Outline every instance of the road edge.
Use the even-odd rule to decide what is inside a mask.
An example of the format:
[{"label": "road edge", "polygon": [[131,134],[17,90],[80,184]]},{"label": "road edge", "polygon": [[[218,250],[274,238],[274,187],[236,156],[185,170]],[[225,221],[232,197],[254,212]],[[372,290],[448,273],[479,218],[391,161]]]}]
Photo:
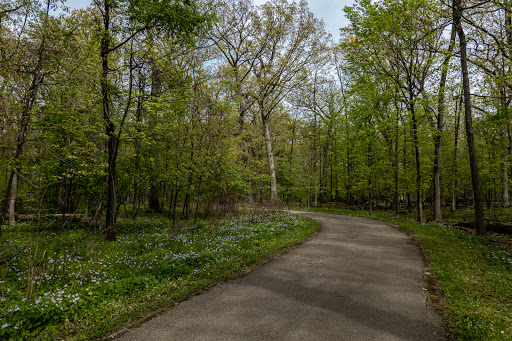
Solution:
[{"label": "road edge", "polygon": [[101,337],[96,340],[100,341],[104,341],[116,339],[132,329],[138,327],[146,322],[175,308],[179,304],[192,298],[192,297],[200,295],[206,292],[210,289],[224,283],[244,277],[250,273],[284,255],[318,235],[322,230],[322,224],[315,220],[318,225],[317,230],[313,233],[292,245],[276,252],[263,258],[251,265],[243,268],[229,275],[214,282],[208,284],[199,289],[180,298],[174,300],[166,306],[150,312],[144,316],[134,320],[117,330]]}]

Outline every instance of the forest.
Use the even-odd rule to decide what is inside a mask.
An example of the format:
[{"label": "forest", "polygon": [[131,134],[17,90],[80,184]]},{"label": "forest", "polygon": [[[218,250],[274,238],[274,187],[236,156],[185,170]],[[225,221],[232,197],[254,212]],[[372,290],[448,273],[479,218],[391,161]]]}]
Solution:
[{"label": "forest", "polygon": [[443,208],[453,211],[474,206],[480,233],[485,233],[482,208],[509,207],[509,165],[512,142],[509,119],[512,28],[509,2],[486,2],[469,5],[412,0],[379,2],[361,1],[345,10],[351,24],[340,29],[340,38],[326,34],[323,23],[311,13],[306,2],[273,1],[258,7],[247,1],[163,3],[135,1],[94,1],[90,8],[55,14],[59,2],[10,1],[2,4],[1,39],[0,128],[2,201],[0,216],[11,226],[19,219],[39,220],[57,216],[87,219],[104,225],[106,240],[115,240],[117,215],[124,214],[135,217],[142,208],[175,219],[220,215],[242,204],[342,205],[370,210],[378,206],[417,212],[417,220],[442,221]]},{"label": "forest", "polygon": [[199,227],[206,219],[233,216],[236,212],[264,207],[343,208],[372,212],[385,209],[397,217],[412,216],[419,222],[443,222],[447,217],[470,210],[469,220],[479,236],[487,233],[484,211],[510,208],[509,184],[511,173],[512,136],[509,109],[512,97],[512,2],[508,0],[473,1],[389,0],[358,0],[344,11],[351,24],[340,28],[338,37],[327,33],[323,22],[312,13],[306,1],[272,0],[258,7],[250,0],[93,0],[88,8],[69,11],[64,1],[4,0],[0,7],[0,237],[7,247],[0,252],[0,276],[4,284],[9,263],[29,250],[29,268],[28,297],[36,296],[50,254],[34,246],[12,245],[12,234],[27,230],[32,237],[42,231],[80,224],[100,233],[97,250],[119,239],[120,233],[137,230],[136,220],[148,216],[169,220],[174,227],[186,222]]}]

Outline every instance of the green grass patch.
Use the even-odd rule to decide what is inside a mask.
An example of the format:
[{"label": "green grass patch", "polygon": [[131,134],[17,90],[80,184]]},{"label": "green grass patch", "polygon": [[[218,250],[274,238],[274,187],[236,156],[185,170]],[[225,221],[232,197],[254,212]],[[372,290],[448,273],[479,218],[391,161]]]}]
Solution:
[{"label": "green grass patch", "polygon": [[116,242],[104,243],[102,231],[82,226],[69,227],[65,229],[49,228],[36,233],[28,223],[4,229],[0,245],[0,259],[10,259],[0,267],[0,340],[21,339],[39,340],[56,339],[77,340],[98,338],[150,312],[169,305],[174,301],[196,291],[303,239],[316,231],[319,225],[310,219],[283,212],[273,212],[212,222],[202,221],[195,225],[189,223],[176,228],[168,219],[160,217],[143,217],[135,220],[121,219],[118,224],[118,237]]},{"label": "green grass patch", "polygon": [[394,218],[394,212],[386,211],[377,211],[370,217],[367,212],[347,210],[316,209],[311,211],[339,214],[353,215],[385,221],[406,228],[418,236],[426,249],[437,277],[446,296],[447,305],[451,313],[451,325],[456,335],[462,340],[512,340],[512,255],[505,249],[494,242],[495,236],[479,237],[451,228],[434,224],[421,224],[414,221]]}]

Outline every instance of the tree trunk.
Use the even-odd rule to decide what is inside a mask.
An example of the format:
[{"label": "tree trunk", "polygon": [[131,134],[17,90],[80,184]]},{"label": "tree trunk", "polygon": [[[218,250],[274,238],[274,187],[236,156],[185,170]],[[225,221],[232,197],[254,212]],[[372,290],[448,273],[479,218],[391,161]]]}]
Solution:
[{"label": "tree trunk", "polygon": [[[152,211],[156,213],[162,213],[162,207],[160,201],[160,195],[159,180],[157,175],[158,171],[154,170],[151,176],[150,182],[149,201],[149,206]],[[151,57],[151,85],[150,98],[154,100],[157,99],[161,92],[162,86],[161,71],[155,61]],[[158,165],[158,154],[153,145],[150,150],[150,153],[154,161],[154,164],[157,169]],[[154,122],[150,122],[150,127],[154,128]],[[151,35],[150,40],[153,41],[153,37]]]},{"label": "tree trunk", "polygon": [[368,199],[369,205],[368,209],[369,215],[372,215],[373,213],[373,192],[371,186],[371,181],[369,178],[368,182],[369,186],[369,192]]},{"label": "tree trunk", "polygon": [[150,180],[151,184],[149,192],[149,208],[155,213],[162,213],[162,210],[160,200],[160,190],[158,184],[158,180],[155,176]]},{"label": "tree trunk", "polygon": [[17,172],[15,172],[12,180],[11,195],[9,202],[9,225],[12,226],[16,224],[15,210],[15,206],[17,197],[18,181],[18,176]]},{"label": "tree trunk", "polygon": [[347,172],[346,193],[346,201],[348,206],[352,206],[352,188],[351,183],[352,185],[351,166],[351,160],[350,147],[351,147],[350,143],[351,139],[349,137],[347,132],[347,139],[349,142],[346,147],[346,156],[347,160],[346,164],[347,164],[346,170]]},{"label": "tree trunk", "polygon": [[318,173],[316,165],[314,167],[314,203],[314,207],[317,207],[318,205]]},{"label": "tree trunk", "polygon": [[108,173],[107,180],[108,184],[106,218],[106,233],[105,238],[107,242],[116,241],[116,210],[117,206],[116,189],[116,177],[117,155],[116,146],[117,140],[114,129],[114,125],[111,121],[106,127],[106,131],[108,138],[107,146],[108,158]]},{"label": "tree trunk", "polygon": [[275,205],[278,201],[277,190],[277,184],[275,170],[274,159],[269,128],[269,115],[264,113],[266,112],[263,109],[261,113],[264,134],[266,150],[267,152],[267,158],[269,165],[269,170],[271,191],[270,202]]},{"label": "tree trunk", "polygon": [[318,134],[317,129],[317,115],[315,111],[314,114],[314,123],[313,154],[313,161],[314,183],[314,206],[317,207],[318,205],[318,171],[317,162],[318,156],[317,149],[318,151],[317,142],[317,138]]},{"label": "tree trunk", "polygon": [[[139,199],[139,195],[138,182],[137,177],[135,177],[133,183],[133,201],[131,216],[132,219],[135,219],[138,213],[139,208],[138,203]],[[135,169],[138,170],[138,162],[136,162]]]},{"label": "tree trunk", "polygon": [[508,156],[507,154],[506,158],[503,163],[502,176],[502,207],[506,208],[510,206],[509,195],[509,190],[508,169],[508,164],[507,162]]},{"label": "tree trunk", "polygon": [[454,143],[454,147],[452,167],[451,195],[452,196],[451,201],[451,211],[453,214],[456,210],[457,203],[456,192],[457,177],[458,159],[458,139],[460,124],[460,109],[462,105],[462,96],[460,96],[460,100],[459,105],[456,105],[456,117],[455,126]]},{"label": "tree trunk", "polygon": [[510,206],[509,193],[508,165],[510,158],[511,151],[510,136],[510,132],[508,116],[508,107],[506,89],[501,89],[500,93],[500,97],[501,107],[505,115],[504,114],[507,124],[507,132],[506,132],[508,139],[508,145],[504,149],[505,154],[502,171],[502,207],[507,208]]},{"label": "tree trunk", "polygon": [[333,203],[334,199],[334,189],[333,191],[334,183],[334,164],[336,161],[336,150],[335,141],[332,135],[331,137],[331,149],[332,151],[330,155],[330,163],[329,161],[330,167],[330,179],[329,200],[329,207],[331,207]]},{"label": "tree trunk", "polygon": [[[239,113],[238,121],[240,129],[240,135],[242,146],[242,161],[246,171],[246,174],[249,175],[246,181],[248,185],[247,194],[249,203],[252,204],[254,200],[251,185],[251,179],[249,173],[250,166],[249,161],[249,150],[248,141],[245,122],[245,116],[249,106],[246,104],[246,100],[243,92],[242,85],[242,80],[237,68],[236,71],[235,78],[237,87],[236,92],[236,97],[238,104],[238,109]],[[292,149],[293,147],[293,140],[292,142]]]},{"label": "tree trunk", "polygon": [[439,87],[438,100],[438,104],[437,127],[434,138],[434,158],[433,181],[434,200],[433,205],[433,222],[442,222],[441,205],[441,192],[440,175],[442,159],[441,151],[442,147],[442,134],[444,126],[445,102],[445,88],[449,63],[454,46],[456,35],[456,31],[454,25],[452,28],[449,45],[444,61],[443,60],[442,73]]},{"label": "tree trunk", "polygon": [[[133,200],[132,215],[132,219],[136,218],[139,208],[139,181],[138,177],[140,170],[140,162],[141,146],[140,129],[138,125],[141,121],[143,109],[143,103],[142,96],[140,96],[137,103],[137,107],[135,120],[137,124],[136,127],[137,134],[133,141],[134,145],[134,150],[135,158],[133,174],[134,174],[133,183]],[[144,83],[140,77],[139,79],[139,91],[143,96],[144,92]]]},{"label": "tree trunk", "polygon": [[194,216],[194,225],[196,225],[198,216],[198,212],[199,202],[201,190],[202,180],[202,176],[200,176],[199,179],[198,187],[197,192],[196,200],[196,204]]},{"label": "tree trunk", "polygon": [[322,157],[323,161],[322,168],[322,173],[320,189],[320,202],[323,204],[327,203],[329,199],[327,194],[328,192],[328,187],[327,185],[329,180],[328,175],[328,167],[329,159],[328,161],[329,153],[329,140],[331,133],[330,135],[330,131],[327,136],[328,136],[328,138],[323,147],[323,153]]},{"label": "tree trunk", "polygon": [[190,182],[189,184],[185,196],[182,209],[182,214],[181,218],[184,219],[188,220],[189,216],[190,200]]},{"label": "tree trunk", "polygon": [[108,61],[110,45],[110,2],[105,0],[103,17],[104,31],[101,40],[101,57],[102,63],[101,86],[101,92],[103,107],[103,113],[106,135],[108,139],[107,143],[108,165],[107,186],[108,184],[107,195],[107,202],[105,236],[105,241],[110,242],[116,240],[116,179],[117,139],[115,133],[115,126],[111,119],[110,104],[110,93],[108,81],[108,74],[109,70]]},{"label": "tree trunk", "polygon": [[[400,216],[400,208],[399,185],[399,117],[397,111],[397,116],[395,130],[395,148],[394,155],[395,153],[394,168],[394,199],[395,213],[395,217],[397,220]],[[398,111],[398,105],[397,108]]]},{"label": "tree trunk", "polygon": [[476,229],[478,235],[486,235],[486,229],[483,210],[483,203],[477,161],[477,156],[472,123],[472,113],[470,87],[467,60],[467,50],[466,39],[461,22],[463,9],[462,4],[462,0],[453,0],[453,12],[454,24],[456,27],[460,43],[460,55],[463,83],[465,118],[466,132],[472,181],[476,223]]},{"label": "tree trunk", "polygon": [[418,131],[418,125],[417,120],[414,103],[412,101],[413,96],[411,95],[409,106],[409,108],[411,115],[413,132],[413,141],[415,153],[416,173],[416,188],[417,206],[416,204],[417,212],[417,219],[420,223],[424,223],[423,202],[422,186],[421,165],[419,144]]},{"label": "tree trunk", "polygon": [[372,129],[371,123],[372,119],[370,118],[368,122],[368,127],[367,125],[368,133],[367,139],[368,145],[367,149],[368,157],[367,155],[368,179],[368,187],[369,193],[368,197],[369,205],[368,209],[369,211],[369,215],[373,215],[373,185],[372,181],[373,171],[373,160],[372,153],[373,137],[371,133],[371,129]]}]

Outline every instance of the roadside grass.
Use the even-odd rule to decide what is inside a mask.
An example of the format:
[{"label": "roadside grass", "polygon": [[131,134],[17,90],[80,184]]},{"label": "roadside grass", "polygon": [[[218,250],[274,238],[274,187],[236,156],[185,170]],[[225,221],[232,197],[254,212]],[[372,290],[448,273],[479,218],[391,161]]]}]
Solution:
[{"label": "roadside grass", "polygon": [[441,226],[433,223],[423,224],[410,220],[394,218],[394,212],[388,211],[375,211],[371,217],[367,212],[361,211],[329,209],[312,209],[309,211],[338,214],[353,215],[385,221],[402,227],[411,231],[419,237],[429,256],[433,269],[446,297],[447,308],[450,312],[450,326],[458,338],[462,340],[512,340],[512,253],[495,240],[495,236],[480,237],[446,226]]},{"label": "roadside grass", "polygon": [[11,254],[19,255],[0,267],[0,340],[17,339],[43,340],[54,339],[78,340],[99,338],[133,321],[189,295],[307,237],[317,230],[318,224],[313,220],[283,212],[274,212],[227,219],[214,222],[200,221],[195,225],[186,222],[180,227],[176,227],[167,219],[160,217],[142,217],[135,220],[120,219],[118,225],[118,238],[116,242],[104,243],[102,232],[90,227],[74,226],[64,229],[48,228],[36,233],[29,224],[20,224],[15,227],[4,228],[0,245],[0,260]]}]

